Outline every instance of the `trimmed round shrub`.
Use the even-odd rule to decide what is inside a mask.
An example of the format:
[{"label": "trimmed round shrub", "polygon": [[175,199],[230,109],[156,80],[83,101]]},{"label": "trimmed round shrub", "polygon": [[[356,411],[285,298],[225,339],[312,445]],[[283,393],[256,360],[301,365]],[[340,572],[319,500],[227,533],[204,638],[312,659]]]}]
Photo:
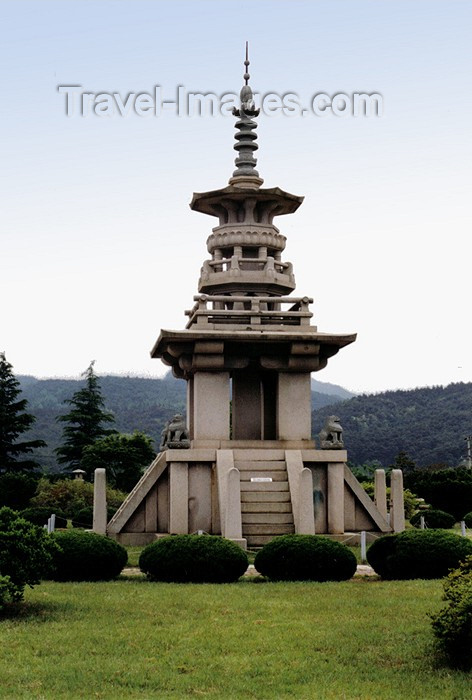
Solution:
[{"label": "trimmed round shrub", "polygon": [[53,536],[60,549],[54,558],[54,566],[51,578],[57,581],[87,581],[110,580],[118,576],[127,562],[127,550],[112,539],[96,533],[79,530],[69,530],[55,533]]},{"label": "trimmed round shrub", "polygon": [[472,528],[472,511],[471,511],[464,516],[463,519],[467,528]]},{"label": "trimmed round shrub", "polygon": [[259,573],[273,580],[294,581],[340,581],[350,579],[356,571],[357,564],[356,557],[348,547],[336,541],[323,536],[311,535],[282,535],[273,539],[257,553],[254,564]]},{"label": "trimmed round shrub", "polygon": [[53,511],[49,508],[40,506],[35,507],[31,507],[21,511],[21,516],[30,522],[40,526],[47,525],[48,520],[51,515],[54,512],[56,516],[55,523],[56,528],[67,528],[67,519],[64,513],[58,511]]},{"label": "trimmed round shrub", "polygon": [[186,582],[201,583],[227,583],[235,581],[244,574],[248,566],[248,559],[246,553],[235,543],[220,536],[204,535],[176,535],[162,538],[155,541],[144,548],[139,559],[139,565],[142,571],[152,580],[157,581],[182,583]]},{"label": "trimmed round shrub", "polygon": [[441,510],[435,509],[430,509],[425,511],[421,511],[415,514],[410,520],[411,524],[416,527],[420,527],[420,522],[421,516],[424,516],[425,524],[426,527],[436,529],[450,529],[454,527],[456,521],[454,516]]},{"label": "trimmed round shrub", "polygon": [[397,534],[382,536],[371,545],[367,552],[367,561],[382,578],[395,580],[416,579],[429,579],[440,578],[447,575],[450,569],[458,567],[461,561],[472,553],[472,541],[467,538],[451,533],[436,529],[422,530],[411,529]]}]

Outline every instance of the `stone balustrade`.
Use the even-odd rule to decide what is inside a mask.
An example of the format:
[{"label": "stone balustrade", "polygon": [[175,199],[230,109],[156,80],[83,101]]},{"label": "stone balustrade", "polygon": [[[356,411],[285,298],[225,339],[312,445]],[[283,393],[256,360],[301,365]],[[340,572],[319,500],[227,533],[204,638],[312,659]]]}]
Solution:
[{"label": "stone balustrade", "polygon": [[[313,316],[309,309],[309,304],[313,303],[313,299],[306,297],[297,298],[293,297],[224,295],[209,295],[204,294],[193,297],[196,303],[192,309],[185,312],[189,319],[186,329],[194,325],[203,326],[226,324],[261,327],[278,325],[287,326],[310,326],[310,320]],[[289,305],[288,309],[284,310],[283,307]]]},{"label": "stone balustrade", "polygon": [[275,258],[270,256],[266,257],[242,258],[233,255],[232,257],[205,261],[202,270],[202,277],[210,274],[213,272],[220,272],[232,270],[245,271],[275,271],[282,274],[293,275],[293,267],[291,262],[283,262],[275,260]]}]

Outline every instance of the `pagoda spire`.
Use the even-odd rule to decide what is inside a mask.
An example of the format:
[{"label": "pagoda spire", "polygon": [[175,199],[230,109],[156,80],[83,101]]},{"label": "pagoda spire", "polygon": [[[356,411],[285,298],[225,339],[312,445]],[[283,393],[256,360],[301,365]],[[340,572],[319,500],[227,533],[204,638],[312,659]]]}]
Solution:
[{"label": "pagoda spire", "polygon": [[238,152],[235,162],[236,168],[228,184],[240,187],[259,188],[263,181],[256,169],[257,161],[253,153],[258,149],[256,129],[258,124],[253,117],[258,117],[260,110],[255,107],[252,89],[249,85],[250,75],[248,71],[250,63],[248,56],[248,44],[246,40],[245,72],[243,78],[245,82],[240,92],[240,108],[233,108],[233,115],[238,118],[235,125],[236,129],[234,149]]}]

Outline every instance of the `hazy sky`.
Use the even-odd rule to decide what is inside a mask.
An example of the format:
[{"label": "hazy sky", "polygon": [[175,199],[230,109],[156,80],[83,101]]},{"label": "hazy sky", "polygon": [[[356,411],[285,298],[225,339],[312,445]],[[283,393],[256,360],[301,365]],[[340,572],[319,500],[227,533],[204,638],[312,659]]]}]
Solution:
[{"label": "hazy sky", "polygon": [[4,86],[0,94],[2,149],[0,280],[1,289],[0,346],[17,373],[41,376],[77,376],[95,358],[97,372],[161,375],[167,368],[148,354],[161,328],[179,329],[185,326],[184,310],[192,306],[202,261],[208,257],[205,241],[216,221],[188,209],[193,192],[224,187],[234,168],[234,117],[177,117],[172,108],[157,116],[65,116],[65,96],[57,91],[58,85],[80,85],[85,93],[151,93],[160,84],[164,98],[173,99],[179,84],[188,92],[238,92],[242,83],[244,41],[250,40],[251,82],[256,92],[297,93],[305,104],[316,93],[378,92],[384,97],[383,117],[260,115],[258,169],[268,187],[277,186],[306,198],[298,213],[275,220],[288,241],[284,259],[294,263],[298,295],[314,296],[315,321],[322,332],[358,332],[358,342],[340,352],[316,378],[340,384],[358,392],[472,381],[471,260],[471,53],[472,3],[448,1],[338,1],[320,2],[218,1],[1,2],[1,56]]}]

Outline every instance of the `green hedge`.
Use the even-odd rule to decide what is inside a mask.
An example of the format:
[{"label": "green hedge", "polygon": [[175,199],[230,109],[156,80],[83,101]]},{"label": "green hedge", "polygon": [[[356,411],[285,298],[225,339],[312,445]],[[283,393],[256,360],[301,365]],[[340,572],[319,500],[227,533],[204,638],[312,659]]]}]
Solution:
[{"label": "green hedge", "polygon": [[96,533],[79,530],[70,530],[56,533],[53,536],[60,549],[54,558],[54,567],[51,578],[57,581],[85,581],[110,580],[118,576],[127,562],[127,553],[126,549],[110,538]]},{"label": "green hedge", "polygon": [[258,572],[273,580],[294,581],[298,580],[327,581],[340,581],[350,579],[356,571],[357,564],[356,557],[348,547],[336,541],[323,536],[309,535],[283,535],[273,539],[257,553],[254,564]]},{"label": "green hedge", "polygon": [[151,580],[168,582],[223,583],[235,581],[244,574],[248,566],[248,559],[246,553],[235,543],[222,537],[207,535],[176,535],[159,539],[148,545],[142,552],[139,559],[139,565],[141,569]]},{"label": "green hedge", "polygon": [[411,524],[416,527],[420,527],[421,516],[424,517],[426,527],[436,529],[450,529],[454,527],[456,521],[454,516],[441,510],[433,509],[428,509],[430,510],[421,511],[415,514],[410,520]]},{"label": "green hedge", "polygon": [[419,530],[414,529],[391,535],[382,536],[371,545],[367,552],[367,561],[382,578],[395,580],[440,578],[448,574],[449,570],[458,566],[472,551],[472,541],[464,537],[441,530]]}]

